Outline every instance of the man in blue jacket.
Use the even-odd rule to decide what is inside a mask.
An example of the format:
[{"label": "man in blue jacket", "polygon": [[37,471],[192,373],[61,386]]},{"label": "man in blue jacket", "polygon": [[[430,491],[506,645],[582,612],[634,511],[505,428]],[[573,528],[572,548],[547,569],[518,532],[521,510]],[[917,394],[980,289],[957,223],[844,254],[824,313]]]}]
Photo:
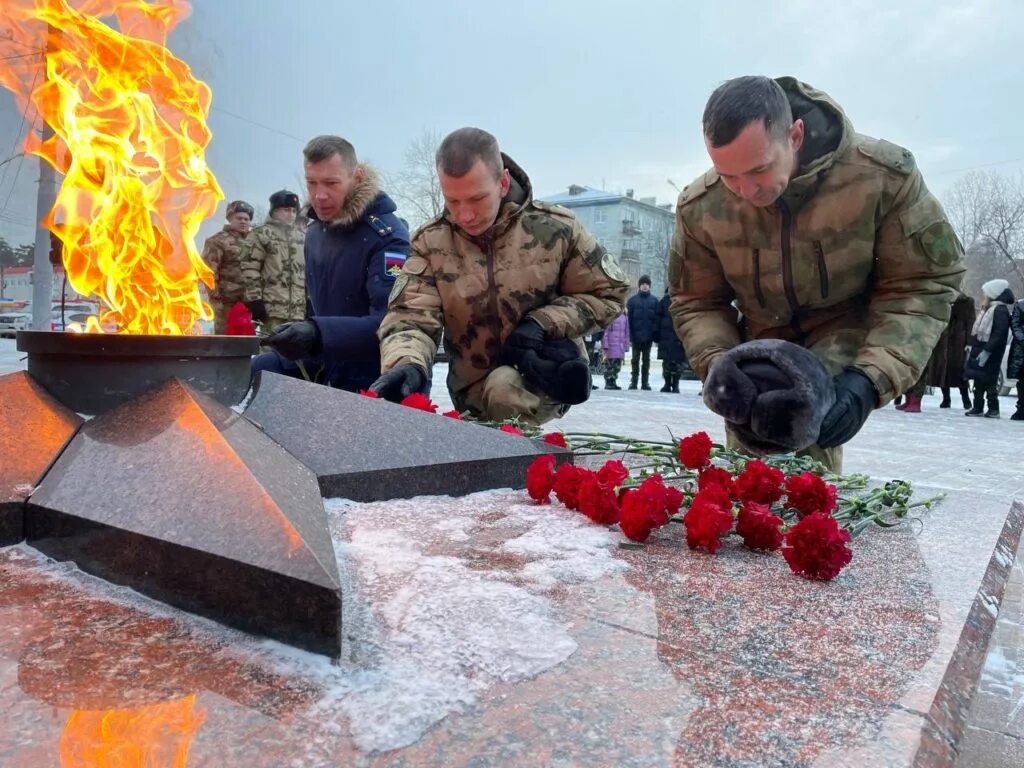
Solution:
[{"label": "man in blue jacket", "polygon": [[631,379],[629,389],[637,390],[638,377],[641,377],[642,390],[650,390],[649,377],[651,347],[659,332],[658,323],[659,300],[651,294],[651,278],[647,275],[642,275],[638,282],[638,292],[627,301],[627,312],[632,350]]},{"label": "man in blue jacket", "polygon": [[408,226],[395,214],[396,204],[380,188],[378,173],[358,161],[353,145],[341,137],[327,135],[313,138],[304,149],[304,164],[310,207],[304,248],[308,319],[277,326],[265,342],[273,349],[253,359],[253,373],[264,370],[312,380],[353,392],[367,387],[380,375],[380,353],[376,333],[387,307],[388,297],[410,249]]}]

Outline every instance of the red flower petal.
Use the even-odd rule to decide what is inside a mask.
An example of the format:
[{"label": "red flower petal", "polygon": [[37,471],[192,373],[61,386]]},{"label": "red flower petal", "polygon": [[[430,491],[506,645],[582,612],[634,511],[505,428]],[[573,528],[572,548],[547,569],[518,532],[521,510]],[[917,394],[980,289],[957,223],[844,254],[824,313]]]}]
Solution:
[{"label": "red flower petal", "polygon": [[831,580],[852,560],[852,552],[847,545],[851,538],[849,532],[840,528],[836,520],[829,515],[815,512],[803,518],[785,534],[782,553],[792,571],[808,579]]},{"label": "red flower petal", "polygon": [[588,473],[580,483],[578,497],[579,511],[596,523],[610,525],[619,522],[619,507],[614,490],[600,481],[599,475]]},{"label": "red flower petal", "polygon": [[540,503],[546,503],[550,501],[549,495],[552,489],[555,478],[555,456],[548,454],[539,457],[533,461],[527,470],[526,478],[527,490],[531,498]]},{"label": "red flower petal", "polygon": [[681,439],[679,445],[679,460],[686,468],[698,470],[708,465],[713,445],[709,435],[702,431]]},{"label": "red flower petal", "polygon": [[782,486],[785,479],[784,473],[780,470],[769,466],[760,460],[756,459],[747,463],[745,470],[734,480],[734,495],[741,501],[762,504],[772,504],[783,496]]},{"label": "red flower petal", "polygon": [[608,460],[597,473],[598,480],[603,484],[612,488],[620,486],[629,476],[628,470],[622,462],[617,460]]},{"label": "red flower petal", "polygon": [[569,448],[565,436],[559,432],[552,432],[546,434],[542,437],[543,442],[563,448]]},{"label": "red flower petal", "polygon": [[457,420],[464,421],[463,417],[457,409],[452,409],[442,414],[443,416]]},{"label": "red flower petal", "polygon": [[438,406],[434,403],[425,395],[421,393],[413,393],[402,400],[400,404],[404,406],[436,414]]},{"label": "red flower petal", "polygon": [[747,502],[741,507],[738,517],[736,531],[743,539],[744,545],[753,550],[775,551],[781,546],[783,539],[781,529],[784,524],[782,518],[772,513],[768,505],[751,502]]},{"label": "red flower petal", "polygon": [[524,432],[520,429],[510,424],[504,424],[498,430],[506,433],[520,436],[524,436]]},{"label": "red flower petal", "polygon": [[799,475],[790,476],[785,482],[786,499],[785,506],[796,511],[800,518],[817,513],[828,515],[835,509],[837,502],[837,491],[835,486],[826,482],[819,476],[811,472],[805,472]]}]

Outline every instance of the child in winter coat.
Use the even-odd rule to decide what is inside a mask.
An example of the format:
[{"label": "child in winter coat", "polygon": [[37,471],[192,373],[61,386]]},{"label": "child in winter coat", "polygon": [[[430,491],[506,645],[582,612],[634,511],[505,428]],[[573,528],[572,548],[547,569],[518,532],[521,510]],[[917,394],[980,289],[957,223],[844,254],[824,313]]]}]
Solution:
[{"label": "child in winter coat", "polygon": [[602,343],[602,351],[604,359],[605,390],[618,390],[622,388],[617,384],[617,377],[630,346],[628,317],[623,313],[618,316],[604,332]]}]

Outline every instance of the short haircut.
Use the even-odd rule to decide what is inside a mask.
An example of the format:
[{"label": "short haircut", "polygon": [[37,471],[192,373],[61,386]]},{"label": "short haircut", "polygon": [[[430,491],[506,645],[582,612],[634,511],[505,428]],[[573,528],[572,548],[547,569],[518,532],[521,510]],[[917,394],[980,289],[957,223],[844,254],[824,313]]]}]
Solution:
[{"label": "short haircut", "polygon": [[354,146],[344,138],[333,135],[322,135],[314,138],[305,146],[303,153],[305,162],[314,164],[325,161],[335,155],[339,155],[345,166],[350,170],[354,170],[358,163]]},{"label": "short haircut", "polygon": [[504,166],[497,140],[493,135],[479,128],[465,127],[450,133],[441,143],[436,154],[436,165],[445,176],[461,177],[468,173],[478,159],[482,160],[485,166],[491,171],[495,178],[500,177]]},{"label": "short haircut", "polygon": [[785,92],[775,80],[762,76],[743,76],[725,82],[712,93],[706,105],[703,115],[703,128],[705,137],[713,147],[721,147],[730,144],[748,125],[757,120],[762,121],[768,134],[776,139],[784,137],[793,124],[792,109]]}]

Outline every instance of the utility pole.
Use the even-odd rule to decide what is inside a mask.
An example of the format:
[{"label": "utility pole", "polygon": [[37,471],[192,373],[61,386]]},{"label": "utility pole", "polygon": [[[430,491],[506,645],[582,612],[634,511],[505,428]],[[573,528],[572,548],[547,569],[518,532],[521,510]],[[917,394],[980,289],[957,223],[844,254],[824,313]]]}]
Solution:
[{"label": "utility pole", "polygon": [[[49,256],[51,247],[50,232],[41,223],[49,213],[55,203],[57,190],[56,172],[50,164],[40,157],[39,162],[39,184],[37,192],[37,226],[33,258],[33,287],[32,330],[49,330],[51,322],[53,271]],[[52,26],[48,28],[47,47],[48,52],[52,50],[59,32]],[[53,135],[53,131],[44,120],[41,130],[41,137],[44,142]],[[43,67],[47,66],[44,58]]]}]

